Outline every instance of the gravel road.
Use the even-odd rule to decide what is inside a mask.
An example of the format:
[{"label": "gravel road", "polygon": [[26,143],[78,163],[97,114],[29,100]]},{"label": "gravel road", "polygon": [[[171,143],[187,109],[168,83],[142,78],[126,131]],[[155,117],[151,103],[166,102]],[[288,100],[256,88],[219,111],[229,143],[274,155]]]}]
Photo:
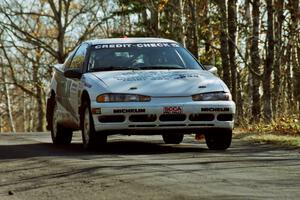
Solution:
[{"label": "gravel road", "polygon": [[0,133],[0,199],[4,200],[79,199],[91,200],[96,199],[127,199],[131,200],[138,199],[223,199],[233,200],[238,199],[300,199],[300,150],[284,148],[276,146],[252,144],[238,140],[234,140],[231,148],[224,152],[209,151],[203,141],[199,142],[188,136],[181,145],[164,145],[160,136],[109,136],[108,144],[104,149],[93,152],[89,152],[82,149],[79,134],[76,134],[71,145],[58,147],[51,144],[49,133],[28,133],[6,134]]}]

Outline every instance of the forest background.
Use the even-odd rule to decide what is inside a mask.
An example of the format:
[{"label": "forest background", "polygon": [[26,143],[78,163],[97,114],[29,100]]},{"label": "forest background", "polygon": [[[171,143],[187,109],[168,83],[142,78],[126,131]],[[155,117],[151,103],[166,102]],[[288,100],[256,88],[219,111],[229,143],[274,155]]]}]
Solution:
[{"label": "forest background", "polygon": [[192,52],[201,63],[216,66],[220,76],[230,88],[234,100],[237,106],[236,125],[242,127],[253,128],[271,127],[278,130],[300,132],[300,28],[299,0],[0,0],[0,132],[18,132],[45,131],[45,107],[47,94],[54,64],[63,62],[67,55],[82,41],[95,38],[122,37],[162,37],[176,40]]}]

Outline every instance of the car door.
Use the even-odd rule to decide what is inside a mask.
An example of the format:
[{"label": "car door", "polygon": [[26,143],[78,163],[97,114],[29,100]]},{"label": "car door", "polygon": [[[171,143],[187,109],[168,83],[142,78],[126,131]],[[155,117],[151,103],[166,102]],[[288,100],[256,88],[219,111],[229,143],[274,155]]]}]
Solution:
[{"label": "car door", "polygon": [[72,59],[76,51],[76,49],[73,51],[72,51],[66,59],[64,63],[65,64],[56,64],[54,67],[55,71],[55,75],[54,79],[55,79],[56,94],[56,98],[57,102],[59,105],[59,110],[63,113],[65,113],[66,109],[65,110],[66,102],[65,104],[66,92],[66,85],[67,81],[65,76],[64,75],[64,71],[66,67],[70,65]]},{"label": "car door", "polygon": [[[65,93],[64,91],[65,97],[65,107],[71,116],[73,116],[77,123],[78,125],[79,123],[79,114],[78,110],[79,106],[80,90],[80,83],[81,85],[80,79],[76,78],[67,78],[66,76]],[[65,70],[74,69],[79,69],[83,72],[83,67],[87,50],[88,45],[86,44],[82,44],[77,50],[71,61],[70,65],[66,66]]]}]

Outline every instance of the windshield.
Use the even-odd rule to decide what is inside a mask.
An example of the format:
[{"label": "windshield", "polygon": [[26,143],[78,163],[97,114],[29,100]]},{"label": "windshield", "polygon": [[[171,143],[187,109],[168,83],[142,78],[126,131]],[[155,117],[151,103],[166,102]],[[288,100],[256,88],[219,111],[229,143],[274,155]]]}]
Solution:
[{"label": "windshield", "polygon": [[173,43],[136,43],[132,44],[102,44],[93,46],[91,52],[88,65],[88,71],[97,71],[120,70],[145,70],[149,69],[153,70],[157,69],[202,69],[200,65],[190,53],[185,49],[177,44]]}]

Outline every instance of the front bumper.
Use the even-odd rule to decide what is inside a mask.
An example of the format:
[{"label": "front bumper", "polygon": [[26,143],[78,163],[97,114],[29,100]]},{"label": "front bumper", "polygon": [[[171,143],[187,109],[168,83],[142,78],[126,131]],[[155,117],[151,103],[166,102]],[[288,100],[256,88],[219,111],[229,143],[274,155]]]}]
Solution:
[{"label": "front bumper", "polygon": [[[96,112],[93,113],[93,118],[96,131],[108,131],[127,134],[128,132],[133,134],[136,132],[152,132],[155,134],[156,131],[168,130],[184,132],[189,133],[187,132],[207,128],[220,128],[233,129],[234,125],[235,103],[232,101],[194,101],[189,97],[178,97],[174,98],[152,98],[151,102],[137,102],[115,103],[103,103],[91,102],[91,110]],[[173,113],[166,111],[166,108],[175,108]]]}]

